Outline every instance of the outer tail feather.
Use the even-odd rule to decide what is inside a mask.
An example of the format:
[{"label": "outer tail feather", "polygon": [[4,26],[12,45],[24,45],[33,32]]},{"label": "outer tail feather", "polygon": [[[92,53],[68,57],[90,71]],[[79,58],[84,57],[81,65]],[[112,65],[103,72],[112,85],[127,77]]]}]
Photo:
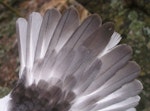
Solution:
[{"label": "outer tail feather", "polygon": [[124,111],[130,109],[128,108],[132,108],[136,106],[137,106],[140,99],[140,97],[138,96],[134,96],[136,97],[131,97],[119,103],[117,103],[111,106],[101,110],[99,111]]},{"label": "outer tail feather", "polygon": [[111,94],[107,96],[103,99],[99,101],[97,106],[96,106],[94,110],[103,109],[107,107],[116,103],[118,103],[126,99],[127,98],[132,97],[140,93],[142,86],[140,82],[136,80],[132,82],[125,85],[116,91]]},{"label": "outer tail feather", "polygon": [[127,111],[136,111],[136,109],[134,108],[130,108],[130,109],[125,110]]},{"label": "outer tail feather", "polygon": [[21,77],[22,76],[22,72],[25,66],[26,62],[26,43],[27,29],[27,21],[23,18],[19,18],[16,22],[17,31],[18,37],[18,43],[19,55],[20,61],[21,65],[20,63],[21,66],[19,67],[21,67],[19,75]]}]

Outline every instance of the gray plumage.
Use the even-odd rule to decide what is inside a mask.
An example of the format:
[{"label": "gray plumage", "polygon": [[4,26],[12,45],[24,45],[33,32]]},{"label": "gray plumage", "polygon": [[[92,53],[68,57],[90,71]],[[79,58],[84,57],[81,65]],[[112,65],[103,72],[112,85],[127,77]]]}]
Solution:
[{"label": "gray plumage", "polygon": [[142,89],[142,84],[136,78],[140,72],[140,68],[136,62],[130,60],[132,56],[132,50],[130,46],[123,44],[117,45],[121,38],[119,34],[114,31],[114,24],[110,22],[102,24],[101,18],[96,14],[91,15],[88,17],[80,24],[78,13],[75,8],[68,8],[61,16],[61,13],[55,9],[48,9],[43,17],[38,13],[34,12],[30,15],[28,20],[23,18],[19,18],[16,23],[17,29],[20,64],[21,66],[19,74],[19,79],[14,89],[10,93],[10,94],[0,100],[0,111],[136,111],[135,107],[137,106],[140,99],[138,95]]}]

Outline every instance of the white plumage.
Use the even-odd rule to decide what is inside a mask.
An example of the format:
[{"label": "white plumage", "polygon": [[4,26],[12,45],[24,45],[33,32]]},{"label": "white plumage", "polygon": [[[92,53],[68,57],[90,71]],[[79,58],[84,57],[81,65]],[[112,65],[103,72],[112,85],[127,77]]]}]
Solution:
[{"label": "white plumage", "polygon": [[127,45],[123,44],[117,45],[121,39],[120,35],[114,31],[114,26],[111,22],[103,24],[101,18],[96,14],[91,15],[80,24],[78,13],[75,8],[70,8],[61,15],[61,13],[55,9],[48,10],[43,17],[38,13],[34,11],[27,20],[23,18],[19,18],[16,23],[17,28],[20,62],[21,68],[20,66],[19,79],[17,85],[10,93],[10,94],[0,100],[0,111],[74,111],[136,111],[135,107],[136,107],[140,99],[138,95],[142,89],[142,85],[139,81],[134,79],[140,74],[140,68],[135,61],[130,61],[132,54],[132,49]]}]

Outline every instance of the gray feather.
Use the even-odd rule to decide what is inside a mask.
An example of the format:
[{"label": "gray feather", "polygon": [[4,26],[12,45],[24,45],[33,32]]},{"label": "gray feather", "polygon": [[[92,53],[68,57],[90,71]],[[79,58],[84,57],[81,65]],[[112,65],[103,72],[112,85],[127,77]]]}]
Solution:
[{"label": "gray feather", "polygon": [[18,43],[18,45],[19,55],[21,67],[19,75],[20,78],[22,75],[23,70],[25,66],[26,60],[26,43],[27,29],[27,21],[23,18],[19,18],[16,22],[16,28],[18,36],[17,34],[18,39],[17,37]]},{"label": "gray feather", "polygon": [[131,58],[131,54],[132,54],[131,48],[126,45],[121,45],[119,46],[118,46],[101,58],[101,60],[102,64],[101,69],[98,75],[97,76],[97,80],[96,78],[95,82],[92,83],[87,90],[86,93],[93,92],[93,90],[95,90],[101,87],[106,81],[112,77],[115,73],[116,72],[127,63],[127,61]]},{"label": "gray feather", "polygon": [[27,56],[26,63],[26,67],[30,68],[31,69],[33,67],[35,52],[38,39],[38,37],[42,21],[42,16],[38,13],[33,12],[29,17],[29,19],[27,29],[26,45],[26,58]]},{"label": "gray feather", "polygon": [[52,10],[47,10],[43,18],[42,24],[40,30],[38,41],[36,49],[36,53],[35,60],[36,60],[40,59],[44,57],[46,52],[48,48],[49,43],[52,38],[53,35],[59,20],[61,16],[60,12],[55,9],[50,9]]},{"label": "gray feather", "polygon": [[141,92],[142,88],[142,87],[141,83],[137,80],[134,80],[133,82],[123,85],[121,88],[107,96],[103,99],[98,102],[98,105],[92,110],[99,110],[114,104],[117,103],[118,103],[125,100],[127,98],[132,97],[137,95]]}]

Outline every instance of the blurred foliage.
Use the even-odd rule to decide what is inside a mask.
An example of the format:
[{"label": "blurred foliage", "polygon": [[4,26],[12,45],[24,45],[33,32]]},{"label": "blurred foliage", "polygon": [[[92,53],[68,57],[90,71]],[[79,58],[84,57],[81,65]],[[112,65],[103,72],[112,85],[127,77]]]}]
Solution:
[{"label": "blurred foliage", "polygon": [[0,87],[0,98],[4,96],[10,92],[10,89],[6,87]]},{"label": "blurred foliage", "polygon": [[[14,51],[14,44],[16,40],[15,31],[15,22],[18,16],[14,12],[14,10],[15,7],[16,9],[16,5],[13,2],[5,0],[0,0],[0,86],[7,87],[12,85],[14,81],[15,80],[13,76],[14,76],[15,72],[14,68],[16,68],[16,54],[13,53],[16,52],[16,48]],[[7,6],[3,5],[3,3],[8,5]],[[0,89],[0,94],[1,94],[1,90]],[[7,7],[11,7],[12,8],[9,8]],[[14,9],[12,11],[11,9]],[[5,91],[4,89],[3,92]]]},{"label": "blurred foliage", "polygon": [[[141,94],[141,101],[139,106],[138,107],[138,111],[150,111],[150,0],[76,0],[80,3],[92,13],[97,13],[102,17],[103,21],[104,22],[111,21],[115,23],[115,27],[117,32],[119,32],[122,36],[122,43],[126,43],[132,46],[133,50],[133,59],[139,64],[140,64],[142,70],[141,74],[139,78],[142,82],[144,86],[144,90]],[[30,7],[33,7],[33,3],[29,1],[32,5],[28,4],[28,0],[4,0],[0,0],[0,3],[2,1],[7,4],[10,4],[6,6],[0,4],[0,71],[2,69],[4,69],[1,64],[5,64],[6,60],[7,56],[8,57],[7,61],[9,62],[9,59],[13,54],[15,59],[16,55],[11,52],[11,50],[15,50],[17,49],[13,47],[12,49],[9,47],[12,47],[14,42],[15,41],[13,37],[15,33],[15,22],[18,16],[18,12],[21,12],[20,8],[26,7],[28,9],[26,9],[21,13],[26,13]],[[9,66],[6,70],[10,69],[9,70],[8,75],[6,74],[0,74],[0,86],[4,86],[2,87],[4,88],[0,87],[0,97],[8,93],[10,89],[12,84],[14,83],[15,79],[12,80],[13,76],[14,75],[10,75],[11,71]],[[43,0],[33,0],[39,2],[43,5]],[[24,7],[19,7],[19,4],[23,2],[24,1],[26,2],[21,5],[22,6]],[[38,10],[39,8],[39,4],[34,5],[35,8],[36,6]],[[12,63],[17,60],[12,61]],[[9,41],[9,44],[6,42]],[[5,82],[8,81],[10,82]]]}]

